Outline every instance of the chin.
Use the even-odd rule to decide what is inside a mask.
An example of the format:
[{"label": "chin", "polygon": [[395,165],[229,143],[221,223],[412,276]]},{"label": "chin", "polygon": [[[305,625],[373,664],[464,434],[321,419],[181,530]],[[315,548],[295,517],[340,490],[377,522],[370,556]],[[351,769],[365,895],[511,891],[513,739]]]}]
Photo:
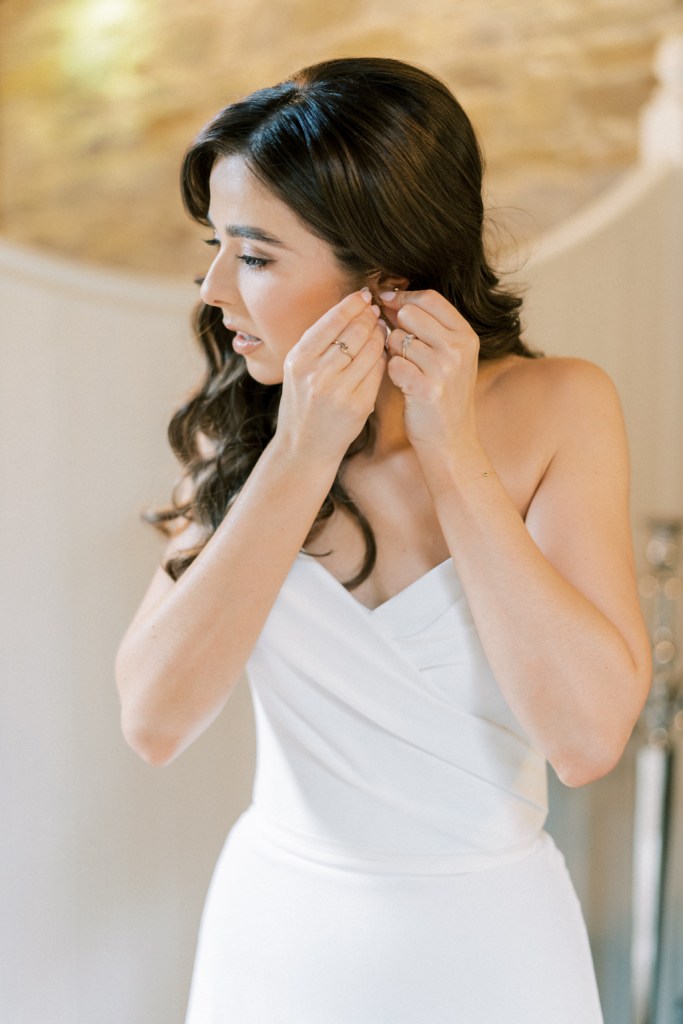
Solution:
[{"label": "chin", "polygon": [[283,369],[279,370],[272,368],[251,365],[247,359],[246,364],[247,372],[252,379],[264,385],[272,386],[273,385],[278,385],[283,383]]}]

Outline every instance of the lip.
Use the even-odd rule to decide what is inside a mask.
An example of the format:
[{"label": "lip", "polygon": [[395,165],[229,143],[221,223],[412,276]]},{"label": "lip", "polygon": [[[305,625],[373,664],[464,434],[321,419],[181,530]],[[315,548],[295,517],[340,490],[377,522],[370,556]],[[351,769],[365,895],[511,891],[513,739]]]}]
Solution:
[{"label": "lip", "polygon": [[259,339],[251,339],[240,333],[236,333],[232,340],[232,348],[234,352],[240,355],[245,356],[259,349],[264,343]]},{"label": "lip", "polygon": [[223,323],[227,330],[232,331],[234,335],[231,342],[231,346],[234,352],[242,356],[246,356],[252,352],[260,348],[263,344],[263,340],[253,335],[248,334],[229,321],[223,320]]},{"label": "lip", "polygon": [[248,341],[262,341],[259,337],[250,334],[232,323],[225,321],[223,321],[225,328]]}]

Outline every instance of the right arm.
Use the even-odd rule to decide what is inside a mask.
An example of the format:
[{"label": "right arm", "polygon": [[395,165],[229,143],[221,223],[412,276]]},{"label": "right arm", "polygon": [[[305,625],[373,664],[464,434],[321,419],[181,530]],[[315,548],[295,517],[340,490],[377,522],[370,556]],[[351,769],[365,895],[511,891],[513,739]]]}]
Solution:
[{"label": "right arm", "polygon": [[[358,292],[354,292],[320,319],[287,356],[277,430],[226,516],[199,554],[176,583],[159,567],[117,651],[115,671],[121,703],[123,732],[129,744],[150,763],[166,764],[186,748],[218,715],[243,671],[277,595],[331,487],[343,455],[372,410],[384,369],[384,331]],[[173,538],[164,557],[197,540],[192,524]],[[357,357],[347,363],[346,356],[328,348],[334,339],[345,339]]]}]

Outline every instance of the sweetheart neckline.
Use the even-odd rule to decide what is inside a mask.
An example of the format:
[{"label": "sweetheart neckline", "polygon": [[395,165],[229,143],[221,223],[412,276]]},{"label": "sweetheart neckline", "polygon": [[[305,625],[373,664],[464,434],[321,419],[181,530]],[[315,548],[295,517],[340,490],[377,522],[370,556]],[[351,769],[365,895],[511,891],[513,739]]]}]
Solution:
[{"label": "sweetheart neckline", "polygon": [[438,571],[453,563],[452,555],[427,571],[393,595],[372,609],[354,597],[352,592],[347,589],[318,559],[311,555],[300,551],[297,555],[297,558],[310,561],[321,572],[356,605],[363,611],[371,615],[378,612],[399,599]]}]

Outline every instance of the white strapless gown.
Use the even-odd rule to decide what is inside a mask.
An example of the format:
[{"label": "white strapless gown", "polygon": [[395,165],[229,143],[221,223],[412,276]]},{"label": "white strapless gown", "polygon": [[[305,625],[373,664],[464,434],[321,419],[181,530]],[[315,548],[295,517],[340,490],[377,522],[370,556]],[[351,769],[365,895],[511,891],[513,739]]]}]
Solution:
[{"label": "white strapless gown", "polygon": [[186,1024],[603,1024],[582,912],[562,856],[543,827],[547,811],[546,764],[506,704],[487,663],[451,558],[372,611],[364,607],[317,560],[300,552],[280,592],[246,668],[256,715],[257,764],[252,803],[232,827],[214,873],[203,914]]}]

